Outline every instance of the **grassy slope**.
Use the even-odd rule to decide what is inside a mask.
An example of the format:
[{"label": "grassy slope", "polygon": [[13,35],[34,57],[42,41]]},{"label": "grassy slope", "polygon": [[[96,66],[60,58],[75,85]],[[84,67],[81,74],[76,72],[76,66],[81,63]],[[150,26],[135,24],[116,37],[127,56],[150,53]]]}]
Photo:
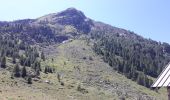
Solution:
[{"label": "grassy slope", "polygon": [[[74,41],[59,46],[59,47],[55,50],[59,52],[55,55],[49,55],[50,57],[55,59],[54,62],[48,61],[47,62],[53,66],[56,67],[59,72],[63,72],[65,77],[70,79],[74,79],[71,81],[77,81],[74,83],[79,83],[77,82],[83,83],[83,85],[90,89],[92,93],[97,93],[92,97],[95,97],[99,99],[100,97],[104,97],[112,99],[114,98],[116,99],[123,96],[124,97],[131,99],[141,98],[141,96],[144,96],[143,99],[149,99],[154,99],[155,98],[159,100],[159,99],[166,100],[166,93],[165,89],[161,90],[162,94],[161,93],[157,93],[146,88],[138,85],[134,82],[115,72],[105,63],[104,63],[100,57],[95,55],[90,46],[87,46],[86,42],[81,40],[74,40]],[[93,61],[89,60],[89,56],[93,57]],[[77,72],[77,68],[81,70]],[[84,60],[83,57],[87,57]],[[147,98],[148,96],[149,95],[151,97]],[[110,89],[113,88],[115,89]]]},{"label": "grassy slope", "polygon": [[[42,66],[48,65],[52,66],[56,69],[56,73],[52,74],[45,74],[41,73],[41,79],[35,82],[35,80],[32,85],[29,85],[22,79],[11,80],[9,72],[1,69],[0,74],[0,100],[30,100],[28,99],[37,100],[88,100],[86,99],[93,100],[118,100],[122,97],[132,100],[141,98],[143,100],[148,100],[152,99],[161,100],[166,100],[166,93],[165,89],[162,89],[157,93],[146,88],[138,85],[130,80],[112,70],[107,64],[102,61],[101,57],[97,56],[92,50],[90,46],[88,46],[84,40],[74,40],[74,41],[56,46],[51,46],[44,49],[49,59],[42,63]],[[89,92],[84,94],[76,90],[78,85],[80,85]],[[61,86],[57,79],[57,73],[60,73],[62,77],[61,81],[63,81],[65,85]],[[44,82],[46,79],[51,82],[48,84]],[[94,59],[92,60],[89,59],[90,55]],[[55,60],[52,62],[51,57]]]}]

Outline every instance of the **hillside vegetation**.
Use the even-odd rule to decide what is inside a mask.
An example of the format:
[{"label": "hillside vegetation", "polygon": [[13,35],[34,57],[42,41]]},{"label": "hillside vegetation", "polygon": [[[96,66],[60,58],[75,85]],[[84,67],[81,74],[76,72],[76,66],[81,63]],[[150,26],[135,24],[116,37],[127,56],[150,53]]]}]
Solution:
[{"label": "hillside vegetation", "polygon": [[170,60],[170,45],[166,43],[157,42],[153,40],[144,38],[130,31],[105,24],[101,22],[97,22],[87,17],[80,11],[73,8],[69,8],[62,12],[51,14],[35,19],[30,19],[18,20],[11,22],[0,22],[0,95],[0,99],[5,100],[26,100],[30,99],[37,100],[88,100],[86,99],[95,100],[166,100],[166,96],[165,89],[162,89],[157,92],[150,89],[150,87],[156,77],[157,77],[164,67]]},{"label": "hillside vegetation", "polygon": [[94,33],[92,33],[92,37],[94,37],[95,42],[93,48],[96,53],[103,56],[103,60],[106,62],[116,70],[124,75],[128,78],[134,80],[132,81],[137,81],[138,84],[145,86],[149,88],[153,84],[152,79],[149,79],[148,76],[154,77],[156,78],[162,70],[165,65],[170,61],[170,55],[168,50],[167,52],[167,48],[165,42],[163,45],[162,43],[151,40],[146,40],[140,37],[132,39],[131,40],[128,36],[128,34],[121,35],[117,33],[118,34],[110,35],[109,33],[109,37],[107,34],[100,34],[96,36],[96,34]]}]

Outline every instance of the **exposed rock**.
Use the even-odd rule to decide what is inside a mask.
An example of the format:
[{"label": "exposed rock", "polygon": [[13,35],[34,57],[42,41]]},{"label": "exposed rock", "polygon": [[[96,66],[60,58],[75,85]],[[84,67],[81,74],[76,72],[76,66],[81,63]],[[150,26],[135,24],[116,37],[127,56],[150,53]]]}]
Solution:
[{"label": "exposed rock", "polygon": [[93,24],[92,20],[91,20],[84,15],[83,12],[80,11],[74,8],[70,8],[66,9],[66,10],[56,14],[52,14],[45,16],[42,17],[36,20],[38,21],[35,22],[46,24],[50,24],[54,25],[58,23],[58,24],[65,25],[71,25],[75,27],[79,32],[88,33],[91,31],[91,27]]}]

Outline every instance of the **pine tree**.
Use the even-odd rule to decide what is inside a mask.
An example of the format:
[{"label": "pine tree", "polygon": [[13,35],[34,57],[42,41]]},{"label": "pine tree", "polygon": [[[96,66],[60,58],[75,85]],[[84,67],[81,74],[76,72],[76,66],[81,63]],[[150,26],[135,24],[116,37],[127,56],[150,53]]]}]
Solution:
[{"label": "pine tree", "polygon": [[61,81],[61,77],[59,73],[58,72],[57,77],[58,81],[60,82]]},{"label": "pine tree", "polygon": [[35,73],[36,71],[36,76],[39,76],[40,75],[40,71],[41,70],[37,69],[36,69]]},{"label": "pine tree", "polygon": [[24,64],[25,66],[29,66],[30,68],[31,64],[29,56],[25,61]]},{"label": "pine tree", "polygon": [[41,66],[40,61],[38,61],[36,60],[32,66],[32,67],[35,71],[39,70],[37,71],[41,71]]},{"label": "pine tree", "polygon": [[14,76],[16,77],[20,77],[21,76],[20,71],[20,69],[19,64],[16,64],[14,68]]},{"label": "pine tree", "polygon": [[131,67],[131,76],[132,74],[131,79],[134,81],[137,79],[138,75],[136,68],[137,67],[132,66],[134,67]]},{"label": "pine tree", "polygon": [[51,67],[49,67],[48,71],[49,73],[53,73],[53,71]]},{"label": "pine tree", "polygon": [[16,58],[14,54],[12,57],[12,63],[15,64],[16,62]]},{"label": "pine tree", "polygon": [[32,77],[30,75],[27,80],[28,85],[29,84],[32,84]]},{"label": "pine tree", "polygon": [[20,59],[20,63],[23,67],[25,63],[25,58],[22,54],[21,56]]},{"label": "pine tree", "polygon": [[140,72],[137,78],[137,83],[140,85],[144,86],[145,84],[145,78],[144,74]]},{"label": "pine tree", "polygon": [[44,72],[44,73],[48,74],[46,73],[53,73],[54,71],[51,67],[47,66],[46,65]]},{"label": "pine tree", "polygon": [[3,56],[1,62],[1,68],[6,68],[6,58],[7,57]]},{"label": "pine tree", "polygon": [[48,67],[46,65],[44,72],[45,73],[47,74],[48,72]]},{"label": "pine tree", "polygon": [[27,76],[27,71],[25,65],[22,69],[22,76],[23,78]]},{"label": "pine tree", "polygon": [[44,52],[41,52],[41,58],[44,62],[45,61],[45,57]]},{"label": "pine tree", "polygon": [[1,52],[1,57],[6,56],[6,53],[4,49],[2,49]]}]

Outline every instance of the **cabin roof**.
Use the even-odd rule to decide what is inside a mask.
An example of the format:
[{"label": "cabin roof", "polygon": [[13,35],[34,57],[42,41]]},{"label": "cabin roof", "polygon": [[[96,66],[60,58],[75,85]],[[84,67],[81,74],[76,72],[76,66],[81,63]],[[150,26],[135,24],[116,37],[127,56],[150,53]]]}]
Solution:
[{"label": "cabin roof", "polygon": [[152,85],[151,87],[155,88],[158,87],[166,87],[170,86],[170,64],[169,62],[167,66],[166,64],[166,66],[156,80]]}]

